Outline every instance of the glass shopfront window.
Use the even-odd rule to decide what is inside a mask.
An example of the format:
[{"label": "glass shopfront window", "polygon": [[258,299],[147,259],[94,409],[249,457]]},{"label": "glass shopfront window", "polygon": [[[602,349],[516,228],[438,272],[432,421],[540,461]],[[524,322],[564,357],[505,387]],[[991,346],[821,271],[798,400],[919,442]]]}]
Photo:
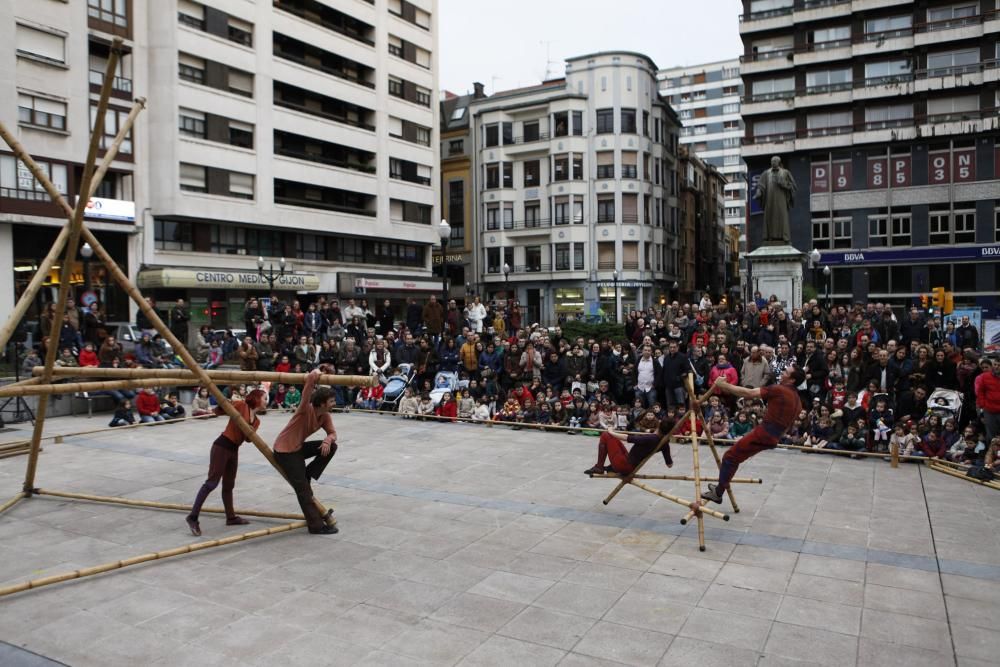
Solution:
[{"label": "glass shopfront window", "polygon": [[583,318],[585,311],[584,288],[579,288],[558,288],[554,290],[554,310],[557,316],[563,315]]}]

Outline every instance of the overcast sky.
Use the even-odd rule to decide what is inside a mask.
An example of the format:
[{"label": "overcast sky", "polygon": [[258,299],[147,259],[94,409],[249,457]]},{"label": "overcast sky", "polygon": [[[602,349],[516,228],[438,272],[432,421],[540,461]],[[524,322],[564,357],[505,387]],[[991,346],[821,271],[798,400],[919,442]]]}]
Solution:
[{"label": "overcast sky", "polygon": [[485,83],[486,93],[539,83],[545,76],[547,66],[550,76],[563,76],[566,57],[606,50],[628,50],[647,54],[662,68],[723,60],[738,56],[742,50],[738,29],[741,3],[735,0],[439,0],[440,87],[459,94],[471,92],[473,80]]}]

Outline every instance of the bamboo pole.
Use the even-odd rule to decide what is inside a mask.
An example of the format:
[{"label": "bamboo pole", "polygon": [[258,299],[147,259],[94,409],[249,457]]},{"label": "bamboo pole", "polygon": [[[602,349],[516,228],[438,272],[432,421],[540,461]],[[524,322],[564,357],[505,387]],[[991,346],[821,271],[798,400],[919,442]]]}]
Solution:
[{"label": "bamboo pole", "polygon": [[890,442],[891,464],[891,468],[898,468],[900,455],[898,443],[894,442]]},{"label": "bamboo pole", "polygon": [[729,520],[729,516],[722,512],[701,505],[695,501],[690,501],[679,497],[656,489],[638,481],[632,481],[631,484],[648,492],[675,503],[682,505],[699,513],[705,514],[727,521]]},{"label": "bamboo pole", "polygon": [[692,509],[680,520],[681,525],[686,525],[690,520],[692,518],[696,515],[696,511]]},{"label": "bamboo pole", "polygon": [[[29,454],[31,450],[30,446],[19,449],[0,452],[0,459],[12,458],[16,456],[20,456]],[[44,451],[43,447],[38,449],[39,453],[40,452]]]},{"label": "bamboo pole", "polygon": [[40,384],[42,381],[41,377],[30,377],[19,381],[3,385],[0,388],[15,387],[31,386]]},{"label": "bamboo pole", "polygon": [[30,440],[24,440],[20,441],[16,441],[7,443],[0,444],[0,452],[23,448],[30,446]]},{"label": "bamboo pole", "polygon": [[[630,479],[663,480],[688,481],[693,481],[695,477],[688,475],[645,475],[638,474],[628,476]],[[759,478],[733,478],[731,483],[738,483],[761,484],[763,480]],[[594,478],[621,479],[625,477],[616,473],[605,473],[603,474],[590,474],[589,476]],[[718,481],[718,477],[702,477],[701,481]]]},{"label": "bamboo pole", "polygon": [[[691,375],[686,375],[685,380],[689,395],[690,407],[688,412],[691,430],[692,458],[695,493],[695,500],[690,506],[697,520],[699,551],[705,551],[706,547],[704,539],[704,520],[702,512],[700,511],[701,495],[700,465],[699,456],[699,445],[697,429],[697,420],[696,411],[700,411],[700,405],[690,399],[694,397],[693,382]],[[707,432],[707,423],[705,428]]]},{"label": "bamboo pole", "polygon": [[1000,483],[993,481],[989,482],[970,477],[956,469],[948,467],[932,461],[928,463],[928,467],[934,470],[957,478],[993,489],[1000,490]]},{"label": "bamboo pole", "polygon": [[[34,489],[35,494],[48,496],[83,500],[93,502],[158,509],[184,511],[190,513],[192,506],[183,504],[143,500],[58,491],[46,489]],[[236,514],[256,517],[301,520],[305,518],[300,514],[271,512],[255,510],[237,509]],[[201,512],[216,514],[225,514],[225,509],[216,507],[208,508],[202,507]]]},{"label": "bamboo pole", "polygon": [[[601,502],[607,506],[613,498],[619,493],[635,474],[622,478],[616,488]],[[637,465],[633,472],[640,470],[655,454],[660,452],[661,448],[657,447]],[[671,438],[680,428],[684,421],[682,417],[674,426],[665,437]],[[669,446],[669,439],[668,441],[666,446]]]},{"label": "bamboo pole", "polygon": [[[251,441],[260,452],[287,482],[287,476],[282,468],[278,464],[271,449],[260,436],[233,406],[204,369],[200,367],[186,347],[163,322],[159,316],[144,298],[141,293],[127,277],[95,236],[84,225],[83,230],[84,239],[93,247],[96,256],[104,263],[112,277],[138,306],[153,326],[181,358],[186,366],[198,376],[199,381],[216,398],[216,402],[237,426],[247,439]],[[330,526],[337,522],[323,504],[314,495],[313,501],[318,511]]]},{"label": "bamboo pole", "polygon": [[[718,468],[721,471],[722,460],[715,446],[715,439],[706,423],[705,432],[705,438],[711,452]],[[689,374],[686,378],[686,387],[689,393],[689,397],[699,406],[704,402],[704,400],[714,392],[714,387],[707,392],[703,397],[697,397],[695,391],[692,377]],[[734,513],[739,513],[740,509],[735,499],[731,486],[727,486],[727,495],[733,508]],[[700,407],[694,409],[700,409]]]},{"label": "bamboo pole", "polygon": [[[196,383],[203,378],[201,374],[189,369],[167,369],[76,367],[57,367],[52,371],[55,377],[107,378],[112,379],[151,379],[155,378]],[[288,384],[304,384],[307,374],[303,373],[286,373],[258,371],[218,370],[202,370],[203,373],[213,380],[229,383],[255,383],[266,382]],[[376,376],[321,374],[317,384],[333,386],[354,386],[371,387],[377,380]],[[32,371],[34,375],[42,375],[44,368],[34,367]]]},{"label": "bamboo pole", "polygon": [[156,387],[165,385],[164,380],[156,379],[138,379],[136,380],[120,380],[70,383],[41,384],[23,387],[19,386],[10,386],[0,387],[0,398],[8,397],[39,396],[59,395],[84,392],[96,392],[100,391]]},{"label": "bamboo pole", "polygon": [[[108,107],[114,74],[118,63],[122,41],[116,37],[109,56],[89,143],[87,156],[80,185],[79,197],[69,223],[69,232],[64,251],[64,258],[60,271],[60,282],[55,311],[50,331],[50,343],[47,348],[44,366],[43,385],[50,382],[58,347],[54,342],[59,340],[68,299],[72,266],[78,252],[84,216],[95,171],[95,163],[100,140],[104,133],[106,111]],[[47,408],[47,401],[40,401],[37,407],[31,446],[24,481],[24,492],[30,494],[33,488],[38,456]],[[52,187],[51,181],[44,179]]]},{"label": "bamboo pole", "polygon": [[0,507],[0,514],[11,508],[21,501],[25,496],[23,491],[17,494],[9,500],[4,503]]},{"label": "bamboo pole", "polygon": [[296,521],[291,523],[257,530],[237,535],[192,544],[172,549],[149,553],[134,557],[37,579],[0,588],[0,597],[66,581],[103,573],[151,561],[163,559],[195,552],[210,548],[232,544],[260,537],[264,537],[298,529],[306,526],[305,521]]}]

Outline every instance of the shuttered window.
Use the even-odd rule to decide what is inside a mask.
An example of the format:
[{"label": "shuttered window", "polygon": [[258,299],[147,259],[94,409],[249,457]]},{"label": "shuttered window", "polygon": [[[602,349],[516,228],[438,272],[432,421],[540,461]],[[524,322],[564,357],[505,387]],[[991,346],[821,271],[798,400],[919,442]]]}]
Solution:
[{"label": "shuttered window", "polygon": [[38,29],[22,24],[16,24],[16,49],[18,54],[30,56],[55,63],[65,64],[65,38],[58,34]]}]

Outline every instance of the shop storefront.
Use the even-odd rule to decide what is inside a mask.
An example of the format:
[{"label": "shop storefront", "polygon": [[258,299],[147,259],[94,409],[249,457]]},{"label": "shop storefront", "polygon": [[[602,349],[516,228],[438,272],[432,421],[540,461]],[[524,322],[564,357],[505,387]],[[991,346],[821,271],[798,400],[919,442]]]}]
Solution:
[{"label": "shop storefront", "polygon": [[377,314],[381,312],[385,300],[389,300],[397,321],[404,320],[409,298],[414,298],[421,306],[433,293],[440,301],[444,295],[442,282],[424,277],[388,276],[378,276],[342,273],[338,277],[338,294],[341,300],[353,298],[357,301],[367,300],[370,309]]},{"label": "shop storefront", "polygon": [[[255,271],[244,271],[224,269],[155,268],[141,270],[138,274],[136,281],[139,288],[156,299],[161,310],[179,297],[189,301],[191,308],[191,324],[196,327],[206,324],[215,328],[242,328],[244,311],[247,299],[252,296],[265,298],[272,293],[271,285]],[[320,276],[314,273],[290,272],[275,279],[273,289],[281,298],[291,300],[299,297],[304,304],[313,299],[304,293],[315,292],[320,288]]]},{"label": "shop storefront", "polygon": [[615,306],[616,295],[619,300],[621,317],[623,320],[632,310],[637,310],[653,303],[654,295],[653,283],[649,281],[619,280],[616,287],[615,281],[602,281],[598,283],[598,306],[607,319],[615,320],[618,312]]},{"label": "shop storefront", "polygon": [[568,319],[583,319],[585,312],[585,288],[581,286],[569,288],[555,288],[553,291],[553,305],[555,314],[557,321]]}]

